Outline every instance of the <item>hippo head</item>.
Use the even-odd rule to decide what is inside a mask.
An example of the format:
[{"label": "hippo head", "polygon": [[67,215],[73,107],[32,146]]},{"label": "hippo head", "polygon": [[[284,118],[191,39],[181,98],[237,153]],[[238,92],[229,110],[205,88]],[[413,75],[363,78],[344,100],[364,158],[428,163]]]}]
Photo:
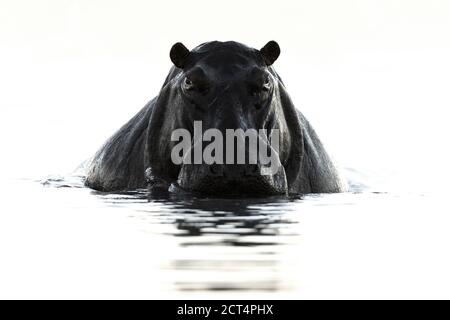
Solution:
[{"label": "hippo head", "polygon": [[276,42],[270,41],[260,51],[235,42],[220,42],[214,41],[203,44],[190,51],[182,43],[175,43],[170,52],[170,57],[174,65],[169,74],[154,105],[148,128],[146,162],[151,171],[151,178],[177,183],[181,189],[204,194],[226,195],[241,194],[263,195],[284,194],[289,193],[289,171],[297,172],[302,141],[302,133],[299,125],[296,111],[289,98],[279,77],[272,66],[280,54],[280,48]]}]

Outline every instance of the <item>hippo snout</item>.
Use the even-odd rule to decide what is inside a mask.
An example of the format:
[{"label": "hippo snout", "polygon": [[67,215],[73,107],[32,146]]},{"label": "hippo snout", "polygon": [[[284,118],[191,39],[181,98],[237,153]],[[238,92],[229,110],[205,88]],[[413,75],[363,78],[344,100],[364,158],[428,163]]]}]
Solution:
[{"label": "hippo snout", "polygon": [[203,194],[224,196],[225,195],[257,195],[261,196],[270,195],[286,195],[288,192],[288,186],[284,169],[281,166],[275,174],[261,174],[262,171],[260,165],[256,164],[236,165],[217,164],[207,165],[199,165],[191,164],[189,165],[183,165],[178,176],[178,185],[184,190]]}]

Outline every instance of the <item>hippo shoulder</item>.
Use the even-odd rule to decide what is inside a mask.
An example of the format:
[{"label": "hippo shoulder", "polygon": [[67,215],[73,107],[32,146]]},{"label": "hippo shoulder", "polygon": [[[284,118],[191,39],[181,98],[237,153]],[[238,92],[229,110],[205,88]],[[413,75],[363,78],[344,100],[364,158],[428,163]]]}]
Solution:
[{"label": "hippo shoulder", "polygon": [[298,115],[300,124],[303,129],[304,151],[301,168],[302,172],[301,191],[303,193],[327,193],[342,192],[346,191],[346,184],[342,178],[337,167],[330,156],[325,149],[321,141],[313,128],[309,122],[299,110]]},{"label": "hippo shoulder", "polygon": [[[106,142],[94,156],[88,168],[85,184],[90,187],[97,190],[107,191],[133,189],[145,187],[144,166],[144,157],[145,139],[148,125],[155,99],[153,99],[111,137]],[[142,174],[136,174],[136,172],[142,172]]]}]

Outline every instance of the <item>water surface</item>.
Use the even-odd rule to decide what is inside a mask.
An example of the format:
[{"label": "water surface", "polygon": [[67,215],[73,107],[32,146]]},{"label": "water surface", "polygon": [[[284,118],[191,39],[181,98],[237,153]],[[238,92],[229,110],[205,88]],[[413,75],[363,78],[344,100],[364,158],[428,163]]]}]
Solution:
[{"label": "water surface", "polygon": [[102,193],[83,187],[81,177],[67,176],[40,180],[10,179],[3,191],[5,212],[0,215],[1,297],[53,298],[353,298],[431,298],[448,296],[450,288],[448,245],[448,204],[439,196],[428,193],[388,192],[353,186],[353,192],[338,194],[306,195],[294,198],[218,199],[173,195],[161,197],[149,195],[147,190],[119,193]]}]

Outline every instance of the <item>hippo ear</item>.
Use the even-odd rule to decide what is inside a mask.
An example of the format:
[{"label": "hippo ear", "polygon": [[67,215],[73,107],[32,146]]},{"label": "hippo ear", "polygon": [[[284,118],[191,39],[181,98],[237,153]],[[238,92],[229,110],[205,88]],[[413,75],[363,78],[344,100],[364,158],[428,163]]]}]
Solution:
[{"label": "hippo ear", "polygon": [[277,42],[273,41],[269,41],[261,50],[260,48],[260,53],[262,54],[267,65],[268,66],[272,65],[277,59],[279,57],[280,53],[280,48]]},{"label": "hippo ear", "polygon": [[170,51],[170,57],[175,66],[179,68],[183,68],[190,54],[190,51],[180,42],[176,42],[172,47]]}]

